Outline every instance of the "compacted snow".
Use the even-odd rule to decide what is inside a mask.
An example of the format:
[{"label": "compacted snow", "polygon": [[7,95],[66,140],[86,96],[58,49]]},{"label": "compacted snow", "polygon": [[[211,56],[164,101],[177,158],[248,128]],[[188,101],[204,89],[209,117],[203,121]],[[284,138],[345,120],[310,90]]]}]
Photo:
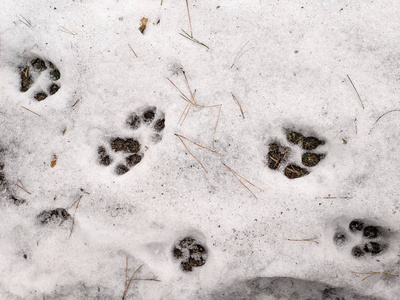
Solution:
[{"label": "compacted snow", "polygon": [[399,194],[400,158],[399,154],[400,4],[383,1],[311,1],[197,1],[147,0],[75,0],[2,0],[0,4],[0,206],[0,299],[400,299]]}]

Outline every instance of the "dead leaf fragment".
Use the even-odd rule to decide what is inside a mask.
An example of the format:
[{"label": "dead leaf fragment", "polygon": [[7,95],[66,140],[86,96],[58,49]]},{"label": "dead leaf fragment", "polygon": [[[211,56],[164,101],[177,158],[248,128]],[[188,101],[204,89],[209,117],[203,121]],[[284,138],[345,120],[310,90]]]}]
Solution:
[{"label": "dead leaf fragment", "polygon": [[148,23],[148,18],[144,18],[144,16],[140,21],[142,25],[139,27],[140,32],[143,34],[145,29],[146,29],[147,21]]},{"label": "dead leaf fragment", "polygon": [[55,155],[53,155],[53,160],[51,162],[51,168],[54,168],[57,162],[57,156]]}]

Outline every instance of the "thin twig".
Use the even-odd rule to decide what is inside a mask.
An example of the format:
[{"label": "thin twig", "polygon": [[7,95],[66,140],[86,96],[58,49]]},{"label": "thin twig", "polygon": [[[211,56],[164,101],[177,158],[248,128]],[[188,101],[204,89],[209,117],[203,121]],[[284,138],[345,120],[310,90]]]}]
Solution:
[{"label": "thin twig", "polygon": [[364,273],[360,272],[353,272],[352,270],[352,273],[356,274],[367,275],[369,275],[362,279],[362,281],[363,281],[370,277],[374,275],[380,274],[396,277],[400,276],[399,275],[393,274],[386,272],[368,272]]},{"label": "thin twig", "polygon": [[361,105],[364,110],[364,106],[362,102],[361,98],[355,86],[349,76],[348,74],[347,76],[351,84],[356,92],[359,99]]},{"label": "thin twig", "polygon": [[23,108],[38,116],[40,117],[42,116],[33,111],[23,106],[20,106]]},{"label": "thin twig", "polygon": [[189,9],[188,0],[186,0],[187,9],[188,13],[189,22],[191,34],[192,39],[193,38],[193,34],[191,20],[190,13]]},{"label": "thin twig", "polygon": [[31,194],[26,188],[22,182],[22,181],[18,179],[17,182],[16,186],[20,188],[26,192],[26,193]]},{"label": "thin twig", "polygon": [[243,119],[245,118],[244,113],[243,111],[240,103],[232,92],[231,93],[231,94],[233,98],[239,107],[242,115]]},{"label": "thin twig", "polygon": [[373,126],[370,131],[369,134],[371,133],[374,128],[375,124],[383,117],[388,114],[394,112],[399,112],[400,110],[400,109],[393,109],[395,110],[391,110],[383,114],[377,119],[373,125]]},{"label": "thin twig", "polygon": [[182,29],[181,30],[186,34],[178,33],[182,36],[188,39],[205,47],[208,49],[209,49],[209,47],[203,43],[199,41],[196,39],[195,39]]},{"label": "thin twig", "polygon": [[128,45],[133,53],[136,57],[137,58],[139,57],[137,55],[130,44],[128,44]]}]

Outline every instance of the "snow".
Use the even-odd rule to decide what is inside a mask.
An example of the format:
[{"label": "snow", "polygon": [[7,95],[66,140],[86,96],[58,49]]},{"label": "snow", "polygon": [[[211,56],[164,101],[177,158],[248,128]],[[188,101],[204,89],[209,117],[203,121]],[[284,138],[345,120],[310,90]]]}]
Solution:
[{"label": "snow", "polygon": [[[209,48],[188,40],[178,33],[190,32],[186,1],[154,0],[11,1],[3,0],[0,5],[0,156],[7,185],[1,190],[0,249],[0,299],[121,299],[125,289],[126,261],[128,257],[128,277],[142,265],[135,278],[156,279],[160,281],[132,281],[125,299],[303,299],[323,297],[325,289],[337,286],[337,295],[349,299],[400,299],[399,277],[381,274],[362,280],[366,275],[352,273],[384,272],[400,276],[399,221],[399,111],[394,111],[377,120],[384,112],[399,109],[399,76],[400,6],[383,2],[343,1],[306,2],[276,1],[189,1],[193,36]],[[300,131],[306,136],[314,136],[327,142],[313,152],[327,155],[306,177],[289,180],[283,174],[284,165],[278,170],[269,170],[266,159],[269,144],[274,141],[292,149],[287,162],[301,164],[302,149],[286,140],[286,129]],[[362,219],[387,230],[381,239],[389,247],[380,255],[355,258],[350,255],[352,247],[364,242],[363,238],[348,233],[348,243],[342,248],[333,243],[336,228],[346,230],[352,219]],[[37,57],[51,62],[60,70],[59,91],[40,102],[34,99],[35,94],[52,82],[43,74],[27,93],[20,92],[20,67]],[[186,237],[192,237],[207,249],[206,264],[184,273],[172,253],[175,245]],[[141,144],[142,161],[124,175],[115,175],[115,166],[127,156],[111,150],[109,140],[116,137],[137,139]],[[156,106],[158,118],[165,114],[165,128],[160,134],[162,141],[154,141],[154,129],[143,124],[135,132],[125,123],[130,114],[143,111]],[[167,77],[185,94],[191,96],[182,71],[186,76],[197,103],[203,106],[222,105],[213,146],[213,136],[220,107],[192,107],[183,124],[178,125],[186,103]],[[60,225],[60,218],[43,225],[37,217],[42,211],[66,208],[71,216]],[[99,165],[97,152],[99,146],[105,146],[115,162],[109,166]],[[263,191],[247,184],[254,196],[237,180],[224,163]],[[182,139],[207,171],[193,158],[176,134],[216,151],[219,155]],[[142,17],[149,18],[144,34],[138,30]],[[233,61],[246,42],[245,52],[231,69]],[[235,95],[243,110],[242,114],[231,93]],[[10,195],[25,202],[17,205]],[[50,167],[55,154],[57,158],[55,167]],[[359,99],[349,77],[360,95]]]}]

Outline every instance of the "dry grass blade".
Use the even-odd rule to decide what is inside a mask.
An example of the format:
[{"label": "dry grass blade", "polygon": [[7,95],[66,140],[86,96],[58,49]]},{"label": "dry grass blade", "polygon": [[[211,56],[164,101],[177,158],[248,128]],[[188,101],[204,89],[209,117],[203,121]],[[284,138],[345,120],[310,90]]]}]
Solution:
[{"label": "dry grass blade", "polygon": [[221,156],[221,154],[211,149],[206,147],[194,142],[191,140],[181,135],[177,134],[174,134],[180,138],[182,138],[188,141],[197,146],[212,152],[213,153],[218,155]]},{"label": "dry grass blade", "polygon": [[244,113],[243,111],[240,103],[232,92],[231,93],[231,94],[233,98],[239,107],[242,115],[243,119],[245,118]]},{"label": "dry grass blade", "polygon": [[77,99],[76,102],[71,106],[73,107],[77,105],[80,101],[82,99]]},{"label": "dry grass blade", "polygon": [[180,140],[183,144],[184,146],[194,159],[199,163],[206,173],[208,173],[206,169],[202,163],[196,158],[188,148],[181,137],[178,135],[176,135]]},{"label": "dry grass blade", "polygon": [[38,116],[40,117],[42,116],[33,111],[23,106],[20,106],[23,108]]},{"label": "dry grass blade", "polygon": [[22,182],[22,181],[18,179],[17,182],[16,186],[20,188],[26,192],[26,193],[31,194],[26,188]]},{"label": "dry grass blade", "polygon": [[238,180],[256,199],[258,199],[255,194],[251,191],[249,187],[248,187],[243,183],[241,179],[242,179],[251,185],[255,187],[261,191],[263,191],[262,189],[256,186],[246,179],[240,175],[235,171],[224,163],[223,164]]},{"label": "dry grass blade", "polygon": [[390,113],[396,112],[400,112],[400,109],[393,109],[395,110],[391,110],[383,114],[377,119],[373,125],[373,126],[369,133],[370,134],[374,128],[375,124],[383,117]]},{"label": "dry grass blade", "polygon": [[349,76],[348,74],[347,76],[351,84],[356,92],[359,99],[361,105],[364,110],[364,106],[362,102],[361,98],[355,86]]},{"label": "dry grass blade", "polygon": [[386,272],[365,272],[367,273],[359,272],[351,272],[354,274],[369,275],[365,277],[361,280],[363,281],[374,275],[382,274],[385,275],[394,277],[398,277],[400,275],[393,274]]},{"label": "dry grass blade", "polygon": [[248,43],[248,40],[238,53],[235,58],[231,66],[232,69],[233,67],[244,54],[249,51],[253,49],[254,47],[248,49],[244,51],[243,50]]},{"label": "dry grass blade", "polygon": [[130,44],[128,44],[128,45],[133,53],[136,57],[137,58],[139,57],[137,55]]},{"label": "dry grass blade", "polygon": [[188,13],[189,22],[191,34],[190,36],[193,38],[193,34],[191,20],[190,13],[189,9],[188,0],[186,0],[187,9]]}]

